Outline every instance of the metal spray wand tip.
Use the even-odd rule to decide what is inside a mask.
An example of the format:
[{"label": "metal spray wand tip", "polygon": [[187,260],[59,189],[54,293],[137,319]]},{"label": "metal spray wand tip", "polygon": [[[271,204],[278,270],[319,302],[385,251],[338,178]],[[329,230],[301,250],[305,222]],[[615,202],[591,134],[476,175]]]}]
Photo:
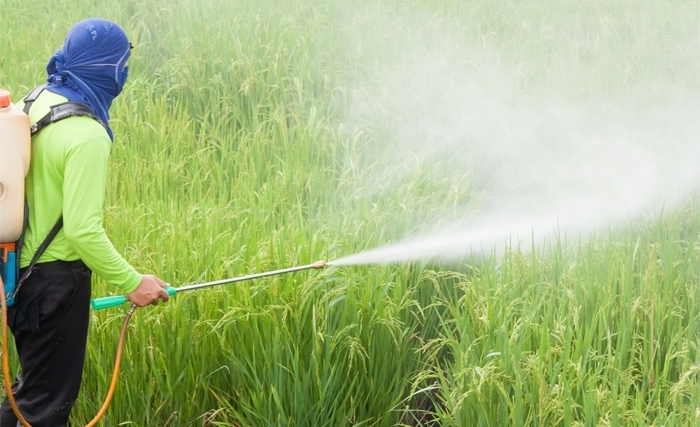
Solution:
[{"label": "metal spray wand tip", "polygon": [[312,264],[311,265],[312,268],[317,269],[321,269],[325,267],[326,265],[325,261],[321,260],[320,260],[318,261],[317,261]]}]

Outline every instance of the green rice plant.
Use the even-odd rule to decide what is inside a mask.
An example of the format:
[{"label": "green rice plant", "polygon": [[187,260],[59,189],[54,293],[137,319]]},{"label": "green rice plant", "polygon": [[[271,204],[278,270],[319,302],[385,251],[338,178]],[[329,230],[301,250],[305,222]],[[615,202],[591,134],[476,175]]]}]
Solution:
[{"label": "green rice plant", "polygon": [[[700,234],[696,221],[684,224],[684,217],[676,212],[643,228],[628,229],[605,240],[594,238],[572,250],[557,240],[550,249],[525,255],[517,248],[508,252],[499,266],[486,264],[473,274],[452,276],[442,290],[436,308],[449,313],[439,336],[426,346],[436,363],[432,377],[440,389],[438,419],[445,425],[695,425],[699,399],[697,369],[700,313],[695,305],[698,276],[697,242]],[[446,347],[451,355],[445,363],[439,363],[438,356]],[[431,273],[430,280],[436,281],[443,273]]]}]

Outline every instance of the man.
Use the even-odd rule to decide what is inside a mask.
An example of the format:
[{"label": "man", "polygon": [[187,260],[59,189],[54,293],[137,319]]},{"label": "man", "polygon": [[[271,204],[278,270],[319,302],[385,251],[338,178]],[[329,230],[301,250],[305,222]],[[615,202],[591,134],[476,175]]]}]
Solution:
[{"label": "man", "polygon": [[[144,306],[168,300],[164,282],[155,276],[140,274],[117,253],[103,229],[103,208],[107,166],[113,135],[109,125],[109,110],[112,102],[121,92],[128,74],[127,62],[130,55],[130,44],[123,30],[115,23],[102,19],[87,19],[70,28],[62,48],[54,54],[47,66],[48,84],[28,110],[33,124],[49,112],[51,106],[68,101],[77,101],[88,105],[100,121],[84,116],[72,116],[47,126],[33,138],[30,168],[25,181],[29,218],[20,265],[24,274],[38,248],[62,215],[63,227],[43,253],[16,295],[16,304],[7,311],[22,371],[12,387],[18,407],[27,421],[34,427],[50,427],[65,426],[79,391],[85,353],[88,328],[91,271],[121,289],[135,305]],[[6,398],[0,409],[0,427],[15,427],[18,422]]]}]

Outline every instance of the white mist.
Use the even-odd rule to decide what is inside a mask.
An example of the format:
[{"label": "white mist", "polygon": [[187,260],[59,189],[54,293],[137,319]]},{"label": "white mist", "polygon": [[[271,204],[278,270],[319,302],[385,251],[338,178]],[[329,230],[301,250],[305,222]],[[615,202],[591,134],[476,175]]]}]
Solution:
[{"label": "white mist", "polygon": [[[641,215],[662,207],[668,209],[697,191],[700,180],[700,90],[697,82],[685,87],[641,79],[633,86],[619,87],[624,96],[606,92],[609,81],[602,81],[596,96],[578,96],[575,90],[535,94],[527,91],[521,71],[501,59],[499,54],[457,44],[452,36],[442,33],[430,47],[415,41],[412,59],[402,64],[387,64],[375,90],[360,90],[356,102],[357,120],[365,123],[391,122],[391,155],[396,163],[405,165],[391,178],[396,185],[410,175],[411,164],[416,158],[433,165],[436,174],[463,176],[470,171],[481,198],[463,208],[465,215],[446,226],[436,227],[426,224],[423,231],[382,247],[333,261],[332,265],[396,262],[429,258],[460,259],[475,251],[488,253],[509,241],[529,245],[531,236],[538,240],[553,232],[580,233]],[[567,78],[559,74],[578,65],[573,63],[556,70],[533,68],[554,80]],[[698,69],[698,57],[683,58],[688,67]],[[546,81],[536,88],[546,87]]]}]

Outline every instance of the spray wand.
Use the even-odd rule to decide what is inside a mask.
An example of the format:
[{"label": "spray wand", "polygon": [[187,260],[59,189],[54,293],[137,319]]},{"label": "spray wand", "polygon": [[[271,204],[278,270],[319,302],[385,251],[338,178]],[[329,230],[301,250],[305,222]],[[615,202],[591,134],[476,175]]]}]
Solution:
[{"label": "spray wand", "polygon": [[[210,282],[195,284],[179,287],[168,286],[164,288],[169,295],[172,296],[179,292],[187,291],[226,284],[249,280],[288,273],[309,269],[323,269],[327,264],[323,261],[318,261],[311,264],[266,272],[219,280]],[[91,304],[93,309],[97,310],[114,307],[122,304],[128,301],[125,295],[113,296],[93,299]]]},{"label": "spray wand", "polygon": [[[7,308],[3,282],[0,276],[0,306],[2,310],[2,363],[3,381],[7,397],[14,412],[18,419],[18,425],[26,427],[32,427],[22,415],[15,402],[11,387],[8,357],[7,328]],[[318,261],[311,264],[238,277],[203,283],[189,285],[176,288],[169,286],[165,288],[169,295],[174,295],[179,292],[232,283],[309,269],[320,269],[326,266],[325,261]],[[128,323],[137,306],[132,304],[123,322],[118,343],[111,383],[104,403],[94,418],[85,427],[94,427],[105,413],[113,397],[117,382],[122,353],[123,344]],[[98,310],[120,305],[128,301],[125,296],[113,296],[93,299],[92,304],[93,309]]]}]

